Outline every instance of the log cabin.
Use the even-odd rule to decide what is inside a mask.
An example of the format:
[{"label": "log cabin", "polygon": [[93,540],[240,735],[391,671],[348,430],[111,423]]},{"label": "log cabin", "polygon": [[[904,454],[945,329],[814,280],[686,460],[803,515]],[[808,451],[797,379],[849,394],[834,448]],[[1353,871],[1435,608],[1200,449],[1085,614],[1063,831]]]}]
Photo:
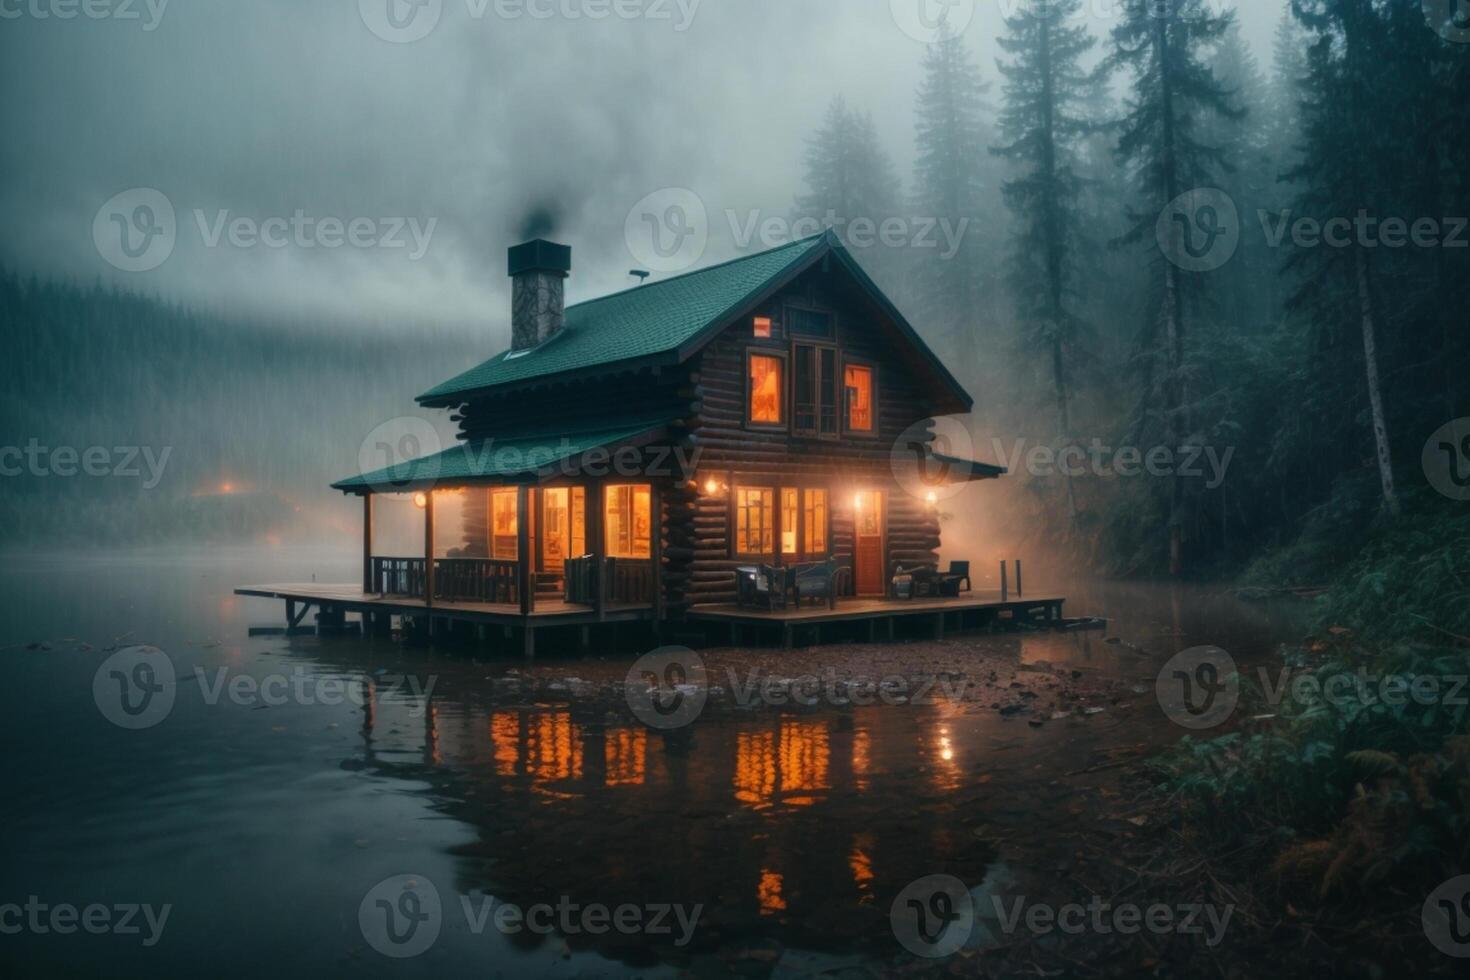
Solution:
[{"label": "log cabin", "polygon": [[[927,484],[997,478],[1004,468],[947,455],[933,446],[935,417],[969,412],[971,396],[831,232],[569,306],[563,300],[572,260],[569,247],[540,239],[513,246],[507,254],[512,290],[510,348],[417,396],[419,405],[451,411],[460,441],[447,450],[336,482],[335,489],[363,498],[363,597],[414,597],[447,613],[479,608],[519,616],[530,649],[532,626],[643,617],[658,623],[736,604],[741,570],[819,563],[841,570],[830,586],[845,601],[887,597],[895,567],[936,564],[941,540],[939,513]],[[424,513],[426,552],[409,558],[373,554],[373,497],[379,493],[413,494]],[[434,553],[434,500],[447,492],[460,495],[462,544],[443,556]]]}]

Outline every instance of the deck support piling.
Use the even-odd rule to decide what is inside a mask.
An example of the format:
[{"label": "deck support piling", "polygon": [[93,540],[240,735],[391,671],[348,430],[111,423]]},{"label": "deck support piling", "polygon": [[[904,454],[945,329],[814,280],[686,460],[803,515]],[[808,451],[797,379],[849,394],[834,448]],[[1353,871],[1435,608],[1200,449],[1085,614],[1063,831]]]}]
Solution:
[{"label": "deck support piling", "polygon": [[373,495],[369,493],[364,493],[363,498],[363,590],[366,595],[375,592],[375,584],[373,580]]},{"label": "deck support piling", "polygon": [[434,551],[435,523],[434,492],[430,489],[424,492],[425,499],[424,514],[424,552],[425,556],[424,575],[424,599],[426,607],[432,608],[434,593]]}]

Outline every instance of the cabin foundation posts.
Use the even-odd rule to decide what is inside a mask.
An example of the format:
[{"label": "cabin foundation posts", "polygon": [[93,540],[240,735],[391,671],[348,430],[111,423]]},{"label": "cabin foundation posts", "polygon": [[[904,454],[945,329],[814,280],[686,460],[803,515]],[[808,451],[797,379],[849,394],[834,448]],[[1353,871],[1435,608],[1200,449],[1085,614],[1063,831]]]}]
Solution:
[{"label": "cabin foundation posts", "polygon": [[535,660],[535,627],[526,626],[522,630],[522,647],[524,656],[527,661]]}]

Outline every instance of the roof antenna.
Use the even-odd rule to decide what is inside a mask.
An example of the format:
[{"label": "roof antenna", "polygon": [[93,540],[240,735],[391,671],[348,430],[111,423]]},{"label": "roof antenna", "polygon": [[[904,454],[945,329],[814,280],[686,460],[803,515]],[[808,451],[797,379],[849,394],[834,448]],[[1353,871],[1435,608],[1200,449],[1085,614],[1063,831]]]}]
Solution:
[{"label": "roof antenna", "polygon": [[651,274],[648,270],[634,269],[629,270],[629,275],[637,278],[641,285]]}]

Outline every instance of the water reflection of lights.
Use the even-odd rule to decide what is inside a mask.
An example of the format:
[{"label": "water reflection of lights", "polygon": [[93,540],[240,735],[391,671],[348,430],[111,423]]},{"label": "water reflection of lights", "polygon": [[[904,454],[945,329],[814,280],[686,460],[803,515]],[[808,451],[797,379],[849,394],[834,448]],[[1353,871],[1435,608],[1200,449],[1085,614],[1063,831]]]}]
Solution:
[{"label": "water reflection of lights", "polygon": [[582,776],[583,754],[580,730],[573,723],[569,712],[560,711],[537,714],[532,725],[528,749],[531,773],[536,782],[550,782],[578,779]]},{"label": "water reflection of lights", "polygon": [[490,730],[496,774],[503,777],[510,777],[516,775],[519,756],[520,723],[517,715],[510,712],[496,712],[491,715]]},{"label": "water reflection of lights", "polygon": [[620,728],[607,731],[605,738],[605,786],[627,785],[642,785],[645,779],[647,731],[642,728]]},{"label": "water reflection of lights", "polygon": [[868,853],[873,849],[873,837],[868,834],[858,834],[854,836],[853,848],[848,860],[854,883],[861,896],[860,903],[867,904],[873,902],[872,882],[874,878],[871,858]]},{"label": "water reflection of lights", "polygon": [[776,733],[766,731],[737,733],[735,768],[733,778],[734,794],[737,801],[755,808],[764,808],[775,802],[779,793],[781,803],[796,806],[810,805],[821,798],[817,793],[829,789],[830,750],[827,724],[823,722],[807,722],[783,718]]},{"label": "water reflection of lights", "polygon": [[787,907],[786,902],[782,894],[783,884],[783,875],[768,869],[762,869],[757,889],[757,898],[762,915],[773,915],[778,912],[785,911]]}]

